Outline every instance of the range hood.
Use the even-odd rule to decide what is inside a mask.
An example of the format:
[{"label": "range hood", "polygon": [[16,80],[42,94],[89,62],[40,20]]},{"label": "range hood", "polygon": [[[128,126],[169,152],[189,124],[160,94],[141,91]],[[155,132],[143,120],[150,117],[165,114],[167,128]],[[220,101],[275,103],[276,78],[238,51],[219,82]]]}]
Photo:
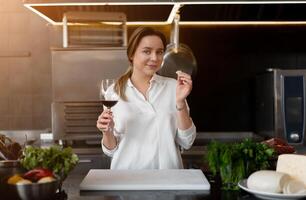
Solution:
[{"label": "range hood", "polygon": [[181,18],[180,25],[191,23],[199,23],[204,22],[216,24],[219,22],[265,22],[269,21],[274,22],[293,22],[306,24],[306,0],[250,0],[209,0],[205,1],[195,0],[162,0],[154,1],[146,0],[142,1],[136,0],[24,0],[24,6],[36,13],[52,24],[55,25],[61,25],[64,13],[72,11],[119,12],[125,13],[127,17],[127,25],[144,24],[148,25],[153,24],[167,25],[172,23],[175,13],[180,12]]}]

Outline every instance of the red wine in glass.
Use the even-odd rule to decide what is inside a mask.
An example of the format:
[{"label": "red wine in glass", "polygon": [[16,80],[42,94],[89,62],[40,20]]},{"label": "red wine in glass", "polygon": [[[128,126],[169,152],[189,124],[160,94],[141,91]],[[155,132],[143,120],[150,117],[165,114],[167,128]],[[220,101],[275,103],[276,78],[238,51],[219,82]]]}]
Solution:
[{"label": "red wine in glass", "polygon": [[108,108],[108,109],[112,109],[110,108],[112,107],[119,101],[117,100],[101,100],[102,104]]},{"label": "red wine in glass", "polygon": [[110,91],[109,88],[110,87],[115,84],[115,80],[113,79],[105,79],[101,81],[100,94],[100,100],[104,106],[110,109],[118,102],[118,98],[119,98],[115,91],[111,89]]}]

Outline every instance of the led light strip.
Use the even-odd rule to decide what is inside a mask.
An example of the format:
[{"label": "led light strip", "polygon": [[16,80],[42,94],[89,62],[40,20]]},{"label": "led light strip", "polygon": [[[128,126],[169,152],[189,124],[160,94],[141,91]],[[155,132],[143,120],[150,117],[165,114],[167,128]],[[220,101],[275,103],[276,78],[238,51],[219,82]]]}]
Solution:
[{"label": "led light strip", "polygon": [[306,2],[306,1],[292,1],[289,0],[285,1],[201,1],[197,2],[185,1],[180,2],[180,4],[188,5],[205,4],[203,5],[214,4],[305,4]]},{"label": "led light strip", "polygon": [[106,5],[171,5],[182,4],[186,5],[203,4],[305,4],[306,2],[305,0],[299,1],[295,1],[288,0],[282,1],[284,0],[280,0],[272,1],[274,0],[266,1],[259,1],[261,0],[253,1],[242,1],[236,0],[238,1],[194,1],[164,2],[155,2],[157,1],[149,2],[83,2],[59,3],[26,3],[23,5],[34,6],[85,6]]},{"label": "led light strip", "polygon": [[197,21],[199,22],[191,21],[180,21],[179,24],[181,27],[182,25],[189,26],[206,26],[223,25],[306,25],[306,21]]},{"label": "led light strip", "polygon": [[176,3],[162,3],[162,4],[154,2],[150,3],[151,2],[146,3],[142,3],[136,2],[138,3],[91,3],[93,4],[87,3],[62,3],[42,4],[24,4],[24,6],[44,19],[53,25],[62,25],[62,22],[56,22],[39,11],[32,7],[35,6],[69,6],[84,5],[88,5],[92,6],[97,5],[173,5],[173,7],[167,21],[155,22],[140,22],[142,21],[136,22],[138,21],[132,22],[128,22],[125,24],[130,25],[166,25],[171,23],[175,15],[175,14],[180,7],[180,4]]},{"label": "led light strip", "polygon": [[[200,21],[196,22],[192,21],[180,21],[179,24],[181,26],[208,26],[233,25],[306,25],[306,21],[256,21]],[[134,21],[136,22],[127,22],[126,25],[129,26],[162,26],[169,25],[172,23],[164,22],[154,22],[152,21],[148,22],[144,22],[138,21],[140,22]],[[56,22],[52,25],[58,26],[62,26],[62,22]],[[116,22],[109,22],[110,25],[120,25]],[[68,25],[80,25],[82,24],[68,23]]]},{"label": "led light strip", "polygon": [[59,22],[56,22],[51,19],[37,10],[32,7],[28,5],[24,4],[24,6],[41,17],[53,25],[55,25]]},{"label": "led light strip", "polygon": [[26,3],[23,5],[32,6],[88,6],[105,5],[173,5],[177,3],[171,2],[89,2],[81,3],[83,2],[77,3],[79,2],[75,2],[73,3]]},{"label": "led light strip", "polygon": [[[24,6],[44,19],[53,25],[62,25],[62,22],[56,22],[31,6],[80,6],[84,5],[88,6],[103,5],[174,5],[168,17],[167,21],[150,22],[140,21],[130,22],[126,22],[126,25],[132,26],[143,25],[167,25],[171,24],[174,18],[175,14],[179,11],[180,7],[184,5],[207,4],[281,4],[306,4],[306,1],[208,1],[210,2],[204,1],[195,2],[187,1],[183,1],[179,3],[171,2],[115,2],[107,3],[103,2],[87,3],[36,3],[32,4],[28,3],[25,3]],[[214,21],[216,22],[210,21],[180,21],[179,25],[193,25],[197,26],[206,25],[302,25],[306,24],[306,21],[276,21],[278,22],[270,21]]]}]

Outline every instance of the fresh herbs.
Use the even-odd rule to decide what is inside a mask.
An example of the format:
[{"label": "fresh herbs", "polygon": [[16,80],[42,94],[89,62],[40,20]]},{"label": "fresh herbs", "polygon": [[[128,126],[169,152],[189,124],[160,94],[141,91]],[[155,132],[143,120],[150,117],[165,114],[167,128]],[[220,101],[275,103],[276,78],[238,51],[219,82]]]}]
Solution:
[{"label": "fresh herbs", "polygon": [[238,181],[249,176],[253,172],[257,170],[263,169],[267,169],[269,166],[269,159],[273,157],[275,153],[273,149],[269,147],[265,144],[260,143],[256,143],[248,139],[247,139],[240,143],[228,144],[221,143],[216,141],[212,141],[208,146],[208,150],[207,159],[209,167],[214,176],[219,173],[223,184],[223,189],[232,190],[238,189],[237,185]]},{"label": "fresh herbs", "polygon": [[24,150],[23,155],[24,153],[22,160],[21,158],[21,163],[23,167],[29,170],[39,167],[46,168],[53,171],[53,173],[59,176],[62,180],[66,178],[68,174],[75,166],[78,162],[78,158],[76,154],[73,153],[71,148],[69,147],[64,149],[59,146],[53,146],[49,148],[41,148],[29,146]]}]

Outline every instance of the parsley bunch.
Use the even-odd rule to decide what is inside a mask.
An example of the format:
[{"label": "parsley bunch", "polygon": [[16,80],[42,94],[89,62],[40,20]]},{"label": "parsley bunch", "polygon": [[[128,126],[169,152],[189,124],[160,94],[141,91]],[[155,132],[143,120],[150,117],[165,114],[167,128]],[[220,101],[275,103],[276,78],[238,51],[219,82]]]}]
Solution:
[{"label": "parsley bunch", "polygon": [[237,183],[241,180],[248,177],[252,173],[257,170],[266,169],[270,167],[269,161],[275,154],[274,149],[270,148],[266,144],[258,143],[254,142],[249,139],[246,139],[240,143],[229,144],[229,143],[226,144],[215,141],[212,141],[208,146],[208,153],[206,158],[208,162],[209,168],[213,175],[217,175],[219,172],[222,182],[222,188],[228,190],[234,190],[238,189]]},{"label": "parsley bunch", "polygon": [[63,180],[67,177],[68,173],[75,167],[78,162],[78,156],[72,152],[72,148],[71,147],[63,148],[59,146],[53,146],[49,148],[41,148],[30,146],[24,150],[23,155],[21,162],[22,166],[28,170],[30,170],[39,167],[46,168],[50,170],[56,175],[60,177],[62,181]]}]

